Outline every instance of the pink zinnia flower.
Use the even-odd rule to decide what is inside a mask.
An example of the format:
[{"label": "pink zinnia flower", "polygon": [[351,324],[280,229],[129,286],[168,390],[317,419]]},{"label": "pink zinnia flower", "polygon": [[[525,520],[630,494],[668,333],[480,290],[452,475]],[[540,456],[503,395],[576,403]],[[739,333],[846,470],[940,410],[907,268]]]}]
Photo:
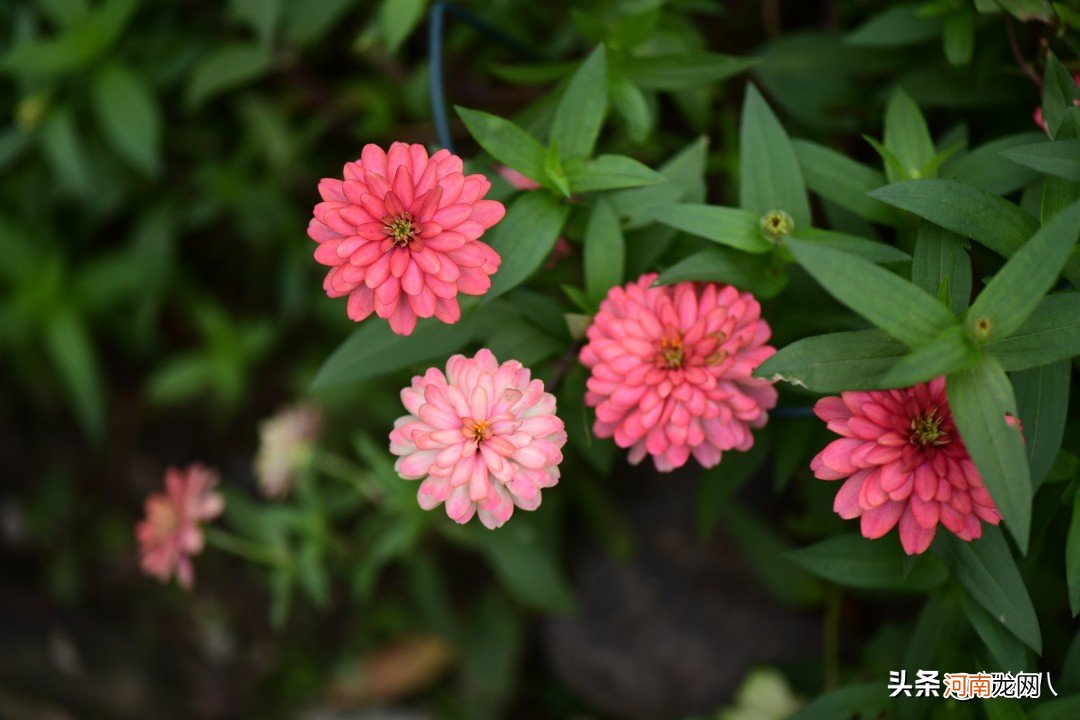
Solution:
[{"label": "pink zinnia flower", "polygon": [[447,515],[458,523],[466,523],[476,512],[486,527],[497,528],[512,516],[514,505],[524,510],[535,510],[541,502],[541,489],[555,485],[559,478],[558,464],[562,461],[561,449],[567,438],[562,421],[555,415],[556,401],[554,395],[545,392],[542,380],[530,379],[530,371],[514,359],[500,364],[488,349],[480,349],[472,359],[457,354],[448,360],[445,373],[432,367],[422,376],[414,376],[411,387],[402,390],[401,398],[409,414],[398,419],[390,436],[390,451],[399,457],[395,466],[401,478],[423,480],[417,493],[420,506],[429,510],[444,502]]},{"label": "pink zinnia flower", "polygon": [[318,407],[309,403],[303,403],[282,410],[262,422],[259,427],[260,443],[254,461],[254,471],[261,490],[266,497],[276,499],[285,497],[299,479],[302,471],[311,463],[315,442],[322,429],[322,416]]},{"label": "pink zinnia flower", "polygon": [[[1034,121],[1043,131],[1048,133],[1049,131],[1048,127],[1044,119],[1041,105],[1036,107],[1032,116]],[[1080,73],[1075,73],[1073,77],[1074,82],[1080,87]],[[1080,106],[1080,99],[1074,99],[1074,105]]]},{"label": "pink zinnia flower", "polygon": [[649,273],[630,285],[611,289],[586,333],[589,341],[580,354],[581,362],[592,370],[587,383],[586,404],[597,409],[594,433],[600,438],[614,437],[617,446],[630,449],[629,460],[635,465],[650,453],[658,470],[667,472],[684,465],[692,454],[704,468],[717,465],[724,450],[749,450],[754,441],[751,429],[764,426],[768,410],[775,406],[778,394],[770,382],[752,377],[753,370],[777,351],[766,343],[772,331],[760,316],[760,305],[752,295],[725,285],[684,282],[672,286],[650,287],[657,276]]},{"label": "pink zinnia flower", "polygon": [[[923,553],[932,542],[939,522],[959,537],[970,542],[983,534],[980,520],[997,526],[1001,518],[958,432],[946,398],[944,377],[909,388],[879,391],[847,392],[817,401],[814,413],[827,423],[828,428],[844,437],[832,442],[810,462],[815,477],[825,480],[846,479],[834,500],[834,510],[845,519],[861,518],[861,533],[868,539],[880,538],[899,523],[900,542],[908,555]],[[1011,426],[1018,427],[1017,418],[1005,418]]]},{"label": "pink zinnia flower", "polygon": [[136,525],[136,536],[140,546],[142,572],[165,582],[174,574],[182,588],[190,589],[194,581],[194,571],[191,558],[202,551],[204,541],[200,524],[218,517],[224,509],[224,499],[213,490],[218,481],[218,474],[196,463],[185,470],[170,467],[165,474],[165,492],[149,496],[145,503],[146,518]]},{"label": "pink zinnia flower", "polygon": [[373,312],[387,320],[395,334],[411,334],[418,318],[435,316],[447,323],[455,323],[461,316],[456,294],[481,295],[491,287],[490,277],[502,261],[497,252],[478,238],[503,218],[506,209],[500,202],[482,199],[491,186],[483,175],[462,175],[462,160],[444,149],[429,157],[423,145],[394,142],[387,153],[373,143],[364,146],[359,160],[344,164],[344,180],[324,178],[318,188],[324,201],[316,205],[308,229],[309,236],[320,244],[313,255],[318,262],[331,267],[323,283],[329,297],[348,296],[348,316],[359,323]]}]

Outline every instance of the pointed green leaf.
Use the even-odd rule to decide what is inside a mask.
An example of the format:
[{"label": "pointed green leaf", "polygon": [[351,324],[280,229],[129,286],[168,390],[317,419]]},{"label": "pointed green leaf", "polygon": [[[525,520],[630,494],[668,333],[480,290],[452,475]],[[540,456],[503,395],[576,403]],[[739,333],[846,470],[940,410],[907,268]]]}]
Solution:
[{"label": "pointed green leaf", "polygon": [[[935,157],[936,151],[923,115],[914,101],[901,88],[897,88],[891,96],[886,108],[884,127],[884,146],[891,151],[903,166],[905,178],[917,178],[921,176],[921,170]],[[890,173],[888,178],[894,182],[901,179]]]},{"label": "pointed green leaf", "polygon": [[930,222],[921,221],[918,228],[912,265],[912,281],[928,292],[936,295],[946,281],[948,282],[949,306],[956,314],[966,309],[970,299],[972,284],[971,261],[965,249],[966,242],[962,237]]},{"label": "pointed green leaf", "polygon": [[783,271],[772,264],[767,256],[747,254],[724,247],[717,247],[694,253],[661,272],[656,284],[669,284],[688,280],[727,283],[741,290],[750,292],[762,298],[774,297],[786,286],[787,278]]},{"label": "pointed green leaf", "polygon": [[876,15],[847,35],[844,39],[849,45],[879,47],[896,47],[920,43],[940,36],[942,24],[939,18],[925,16],[918,11],[920,5],[916,3],[892,7]]},{"label": "pointed green leaf", "polygon": [[1080,181],[1080,139],[1059,139],[1058,140],[1014,147],[1002,151],[1001,155],[1017,163],[1027,166],[1044,173],[1075,181]]},{"label": "pointed green leaf", "polygon": [[874,263],[881,263],[902,262],[912,259],[909,255],[896,247],[880,242],[838,232],[810,228],[802,231],[797,231],[793,237],[797,239],[842,251]]},{"label": "pointed green leaf", "polygon": [[972,459],[1012,535],[1023,552],[1027,549],[1031,517],[1032,487],[1026,453],[1019,430],[1007,423],[1007,416],[1018,417],[1018,412],[1012,387],[1001,365],[991,356],[985,356],[973,367],[947,375],[946,391],[956,425]]},{"label": "pointed green leaf", "polygon": [[1062,267],[1072,251],[1080,234],[1080,200],[1059,213],[1018,250],[992,279],[976,299],[966,317],[966,325],[980,342],[1008,338],[1024,322],[1055,283]]},{"label": "pointed green leaf", "polygon": [[715,83],[739,74],[754,66],[758,61],[754,58],[738,57],[706,52],[692,52],[676,55],[629,57],[620,61],[618,67],[638,87],[645,90],[677,90],[702,86],[704,84]]},{"label": "pointed green leaf", "polygon": [[607,64],[604,46],[599,44],[574,74],[563,93],[551,125],[550,139],[559,143],[561,157],[565,160],[572,158],[586,158],[591,156],[607,113]]},{"label": "pointed green leaf", "polygon": [[612,193],[608,197],[619,216],[627,219],[627,228],[638,228],[652,223],[652,210],[656,207],[663,206],[682,201],[704,201],[704,175],[708,149],[708,139],[703,136],[690,144],[659,167],[659,172],[667,181],[654,186],[630,189]]},{"label": "pointed green leaf", "polygon": [[106,66],[95,75],[92,88],[92,95],[98,119],[107,138],[119,153],[148,175],[156,175],[159,169],[161,116],[153,97],[143,80],[129,69],[117,62]]},{"label": "pointed green leaf", "polygon": [[504,218],[489,233],[488,243],[502,256],[501,266],[492,279],[492,286],[482,301],[487,302],[518,286],[536,271],[550,254],[569,214],[569,208],[547,192],[535,190],[520,194],[511,204]]},{"label": "pointed green leaf", "polygon": [[1071,373],[1071,363],[1068,359],[1055,362],[1014,373],[1011,377],[1023,430],[1033,484],[1037,489],[1047,476],[1062,445],[1068,409]]},{"label": "pointed green leaf", "polygon": [[1067,109],[1072,106],[1074,101],[1080,98],[1080,90],[1068,69],[1057,59],[1053,52],[1048,52],[1045,60],[1043,85],[1042,112],[1049,136],[1056,139]]},{"label": "pointed green leaf", "polygon": [[794,139],[792,143],[807,186],[810,190],[867,220],[885,224],[898,224],[901,215],[887,205],[869,197],[867,193],[886,184],[885,175],[879,171],[856,161],[833,149],[804,140]]},{"label": "pointed green leaf", "polygon": [[187,90],[186,100],[188,107],[195,108],[215,96],[224,92],[254,81],[269,71],[273,60],[269,48],[263,45],[238,43],[219,47],[204,57],[192,72]]},{"label": "pointed green leaf", "polygon": [[954,325],[942,332],[938,337],[907,355],[890,370],[882,379],[882,388],[897,388],[909,387],[921,382],[927,382],[936,377],[967,368],[978,362],[980,355],[960,325]]},{"label": "pointed green leaf", "polygon": [[756,253],[764,253],[772,249],[773,245],[763,237],[760,226],[760,218],[751,212],[736,208],[699,204],[680,204],[657,208],[654,212],[654,217],[657,221],[688,233],[747,252]]},{"label": "pointed green leaf", "polygon": [[1046,295],[1030,316],[1009,338],[988,343],[983,346],[983,350],[995,356],[1007,370],[1020,370],[1080,355],[1080,292],[1071,291]]},{"label": "pointed green leaf", "polygon": [[942,331],[958,322],[954,315],[933,297],[917,286],[890,272],[867,261],[840,251],[789,238],[787,244],[801,265],[834,297],[897,339],[913,348],[934,340]]},{"label": "pointed green leaf", "polygon": [[106,403],[103,380],[93,344],[82,319],[69,310],[63,310],[49,319],[45,334],[46,345],[74,408],[75,413],[88,437],[95,441],[103,439],[106,427]]},{"label": "pointed green leaf", "polygon": [[1033,663],[1029,661],[1031,653],[1024,643],[962,589],[957,588],[955,592],[958,603],[975,631],[989,651],[995,663],[990,669],[1013,672],[1018,672],[1031,669]]},{"label": "pointed green leaf", "polygon": [[589,295],[598,302],[605,297],[609,289],[622,283],[624,270],[625,252],[624,241],[618,218],[611,206],[605,199],[601,198],[594,205],[590,214],[584,237],[584,253],[585,287]]},{"label": "pointed green leaf", "polygon": [[753,374],[757,377],[777,381],[783,381],[820,393],[835,393],[850,390],[875,389],[881,387],[882,378],[905,354],[907,348],[878,330],[833,333],[802,339],[786,346],[762,364]]},{"label": "pointed green leaf", "polygon": [[943,44],[946,57],[953,66],[965,66],[971,61],[974,47],[975,15],[968,7],[953,13],[946,18],[943,29]]},{"label": "pointed green leaf", "polygon": [[539,183],[546,182],[545,166],[546,150],[540,143],[523,129],[509,121],[494,115],[457,106],[456,111],[477,143],[493,158]]},{"label": "pointed green leaf", "polygon": [[633,142],[642,143],[648,138],[652,131],[656,121],[654,109],[641,89],[622,74],[615,73],[610,79],[609,92],[612,109],[621,119],[626,128],[627,134]]},{"label": "pointed green leaf", "polygon": [[1007,195],[1026,186],[1038,178],[1038,174],[1033,170],[1016,164],[1002,156],[1002,151],[1015,147],[1040,142],[1046,138],[1042,133],[1028,132],[997,138],[966,153],[955,156],[945,163],[938,175],[943,178],[958,180],[997,195]]},{"label": "pointed green leaf", "polygon": [[667,178],[630,157],[618,155],[601,155],[594,159],[583,162],[577,161],[568,162],[566,172],[571,190],[575,192],[590,192],[603,190],[640,187],[668,183]]},{"label": "pointed green leaf", "polygon": [[896,542],[871,542],[856,533],[833,536],[814,545],[788,553],[788,558],[804,569],[822,578],[844,585],[857,588],[891,590],[911,592],[925,592],[941,585],[947,578],[947,571],[941,563],[929,557],[920,558],[912,571],[904,576],[904,552]]},{"label": "pointed green leaf", "polygon": [[785,210],[794,220],[796,230],[811,226],[811,217],[805,186],[793,146],[786,132],[757,89],[752,85],[748,85],[742,111],[741,124],[739,178],[741,207],[760,216],[774,210]]}]

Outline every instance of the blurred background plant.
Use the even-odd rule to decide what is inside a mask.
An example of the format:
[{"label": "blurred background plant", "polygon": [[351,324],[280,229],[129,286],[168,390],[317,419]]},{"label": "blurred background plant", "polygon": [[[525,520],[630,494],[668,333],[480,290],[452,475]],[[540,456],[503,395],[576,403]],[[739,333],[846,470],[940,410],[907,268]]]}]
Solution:
[{"label": "blurred background plant", "polygon": [[[867,323],[828,297],[789,254],[752,255],[715,243],[707,228],[658,207],[714,201],[754,219],[763,211],[736,191],[787,135],[759,94],[748,93],[743,127],[767,128],[756,142],[738,131],[747,75],[781,117],[807,188],[795,226],[830,228],[809,237],[895,268],[918,252],[915,217],[865,194],[890,182],[937,176],[1015,199],[1036,218],[1076,195],[1076,180],[1000,154],[1046,140],[1031,115],[1047,87],[1053,124],[1067,141],[1080,12],[1074,0],[788,1],[643,0],[432,4],[422,0],[248,0],[141,3],[136,0],[15,0],[0,12],[0,246],[0,568],[0,715],[19,717],[324,717],[574,718],[783,717],[824,690],[842,689],[806,706],[799,717],[877,717],[887,702],[887,670],[916,665],[972,670],[1010,658],[1034,668],[1032,653],[959,590],[935,556],[901,565],[899,549],[841,535],[798,555],[787,551],[842,532],[827,489],[806,468],[827,438],[805,392],[785,386],[779,412],[747,455],[729,454],[717,469],[662,478],[629,469],[610,442],[590,438],[575,344],[607,288],[657,268],[669,279],[725,279],[760,295],[778,347],[819,332],[864,329]],[[427,331],[392,346],[373,320],[357,329],[323,293],[305,229],[319,177],[332,176],[368,142],[439,142],[438,116],[459,152],[493,180],[493,196],[550,219],[513,226],[533,243],[491,301],[446,332]],[[521,513],[496,533],[421,511],[384,447],[409,375],[478,343],[532,366],[557,394],[570,439],[562,480],[537,513]],[[1066,390],[1053,418],[1067,439],[1031,461],[1050,479],[1035,498],[1035,550],[1018,564],[1042,623],[1042,662],[1063,694],[1080,690],[1080,651],[1060,569],[1077,477],[1076,412],[1064,425],[1072,360],[1058,366]],[[166,467],[196,460],[221,468],[227,507],[224,525],[209,529],[193,595],[139,577],[131,525]],[[559,115],[592,112],[599,101],[598,141],[536,147],[539,190],[520,195],[495,172],[506,150],[490,123],[508,117],[533,137],[558,137]],[[1002,266],[988,249],[965,242],[949,301]],[[626,640],[646,624],[704,642],[634,655]],[[981,717],[981,707],[919,702],[887,710],[896,717]],[[608,632],[587,654],[567,616]],[[514,287],[542,266],[559,236],[570,250],[526,287]],[[677,608],[700,605],[748,623],[733,626]],[[635,698],[650,677],[668,678],[663,695]],[[440,48],[433,48],[423,22],[441,15]],[[760,615],[739,615],[748,597],[762,598]],[[602,91],[572,95],[597,80]],[[765,662],[783,670],[746,673]],[[306,406],[268,419],[303,398]]]}]

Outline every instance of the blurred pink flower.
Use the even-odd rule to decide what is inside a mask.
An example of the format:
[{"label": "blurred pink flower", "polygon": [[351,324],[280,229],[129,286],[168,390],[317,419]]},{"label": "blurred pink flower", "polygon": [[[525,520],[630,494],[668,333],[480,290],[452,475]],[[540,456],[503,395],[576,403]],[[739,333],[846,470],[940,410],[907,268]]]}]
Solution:
[{"label": "blurred pink flower", "polygon": [[202,551],[204,540],[200,524],[218,517],[224,509],[224,501],[221,495],[213,491],[218,481],[217,473],[195,463],[185,470],[170,467],[165,474],[165,493],[151,494],[145,501],[145,519],[136,525],[136,535],[140,548],[142,572],[164,582],[174,575],[183,589],[190,589],[194,581],[194,571],[191,558]]},{"label": "blurred pink flower", "polygon": [[[848,392],[819,400],[814,408],[817,416],[826,422],[829,429],[843,437],[830,443],[810,463],[815,477],[824,480],[846,479],[834,500],[834,510],[845,519],[861,518],[861,532],[868,539],[880,538],[899,523],[900,541],[908,555],[923,553],[932,542],[939,522],[959,537],[970,542],[983,534],[980,520],[997,526],[1001,518],[956,428],[946,397],[944,377],[909,388],[882,391]],[[1006,423],[1019,429],[1019,420],[1007,416]]]},{"label": "blurred pink flower", "polygon": [[511,517],[515,505],[524,510],[535,510],[541,502],[541,489],[555,485],[559,478],[558,464],[562,461],[561,449],[567,439],[563,423],[555,414],[556,402],[554,395],[545,392],[542,380],[530,379],[530,371],[514,359],[500,364],[488,349],[480,349],[472,359],[458,354],[448,360],[445,373],[432,367],[400,393],[409,414],[398,419],[390,436],[390,451],[399,457],[395,466],[401,478],[423,480],[418,491],[418,502],[427,511],[444,502],[447,515],[458,523],[466,523],[477,512],[482,523],[489,528],[499,527]]},{"label": "blurred pink flower", "polygon": [[[1036,107],[1033,113],[1033,121],[1045,132],[1049,132],[1048,127],[1044,119],[1041,105]],[[1073,77],[1074,82],[1080,87],[1080,73],[1075,73]],[[1074,104],[1080,107],[1080,99],[1075,99]]]},{"label": "blurred pink flower", "polygon": [[541,188],[540,184],[529,178],[518,171],[506,166],[500,166],[497,170],[500,175],[514,188],[520,190],[531,190]]},{"label": "blurred pink flower", "polygon": [[706,468],[719,464],[722,452],[733,448],[744,452],[754,444],[751,428],[763,427],[767,420],[767,411],[776,405],[777,393],[770,382],[752,377],[752,371],[777,351],[766,343],[772,331],[760,316],[760,305],[753,296],[726,285],[681,283],[672,286],[650,287],[657,276],[649,273],[630,285],[611,289],[587,331],[588,343],[580,353],[581,362],[592,370],[587,383],[586,404],[597,409],[594,433],[600,438],[614,437],[617,446],[630,449],[629,460],[635,465],[650,453],[658,470],[668,472],[685,464],[691,454]]},{"label": "blurred pink flower", "polygon": [[260,443],[254,462],[254,468],[260,489],[265,496],[273,499],[282,498],[288,494],[303,469],[310,463],[315,441],[321,431],[322,419],[318,407],[309,403],[303,403],[280,411],[262,422],[259,427]]},{"label": "blurred pink flower", "polygon": [[387,153],[373,143],[364,146],[359,160],[344,164],[344,180],[325,178],[318,185],[323,201],[316,206],[307,234],[319,244],[313,255],[318,262],[331,267],[322,285],[330,297],[348,296],[347,313],[357,323],[374,313],[388,320],[393,332],[407,336],[413,332],[418,317],[436,316],[445,323],[455,323],[461,316],[456,294],[481,295],[487,291],[502,258],[479,237],[502,219],[506,209],[500,202],[482,199],[491,184],[482,174],[463,176],[461,159],[444,149],[429,157],[423,145],[394,142]]}]

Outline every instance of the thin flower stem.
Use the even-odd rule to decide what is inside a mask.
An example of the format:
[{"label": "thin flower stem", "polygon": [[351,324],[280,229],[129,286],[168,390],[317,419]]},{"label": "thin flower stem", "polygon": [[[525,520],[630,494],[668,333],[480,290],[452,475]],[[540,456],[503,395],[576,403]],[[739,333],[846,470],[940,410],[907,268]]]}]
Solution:
[{"label": "thin flower stem", "polygon": [[288,559],[254,542],[215,527],[205,527],[203,531],[207,544],[216,548],[253,562],[278,567],[283,567],[289,564]]},{"label": "thin flower stem", "polygon": [[1011,17],[1006,17],[1006,27],[1010,47],[1014,57],[1019,67],[1036,85],[1041,91],[1043,84],[1043,80],[1030,63],[1026,59],[1019,45],[1014,24]]},{"label": "thin flower stem", "polygon": [[382,495],[381,491],[366,479],[364,470],[359,465],[344,457],[331,453],[321,452],[316,455],[315,464],[318,469],[327,475],[347,483],[355,488],[361,495],[370,500],[375,501],[380,499]]},{"label": "thin flower stem", "polygon": [[825,689],[828,690],[838,687],[840,683],[840,632],[842,601],[842,594],[839,588],[835,586],[829,586],[826,591],[826,603],[823,633],[823,642],[825,681]]}]

